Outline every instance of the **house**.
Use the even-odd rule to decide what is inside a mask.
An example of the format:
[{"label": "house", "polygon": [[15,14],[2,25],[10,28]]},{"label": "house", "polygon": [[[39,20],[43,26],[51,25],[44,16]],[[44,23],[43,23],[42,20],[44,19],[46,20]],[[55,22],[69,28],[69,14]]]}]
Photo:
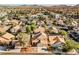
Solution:
[{"label": "house", "polygon": [[50,29],[51,32],[58,33],[58,29],[56,27],[52,27],[51,31]]},{"label": "house", "polygon": [[0,44],[6,44],[4,43],[9,44],[10,40],[5,39],[4,37],[0,37]]},{"label": "house", "polygon": [[29,18],[35,19],[39,17],[36,15],[30,15],[32,16]]},{"label": "house", "polygon": [[40,35],[36,35],[34,36],[34,40],[32,42],[33,44],[37,44],[35,45],[39,47],[46,46],[48,45],[47,35],[46,34],[42,32],[43,33],[38,34]]},{"label": "house", "polygon": [[77,28],[78,23],[76,21],[72,21],[71,25],[74,26],[76,26]]},{"label": "house", "polygon": [[45,32],[45,28],[40,26],[38,28],[33,31],[36,33],[41,32]]},{"label": "house", "polygon": [[27,19],[20,19],[24,24],[29,20]]},{"label": "house", "polygon": [[7,14],[7,12],[0,12],[0,17],[6,16]]},{"label": "house", "polygon": [[4,28],[2,27],[0,27],[0,32],[6,32]]},{"label": "house", "polygon": [[75,40],[79,42],[79,31],[74,31],[69,33],[70,37],[71,37]]},{"label": "house", "polygon": [[0,32],[5,32],[10,29],[11,26],[7,26],[3,25],[1,26],[0,27]]},{"label": "house", "polygon": [[10,29],[10,31],[12,34],[16,34],[20,29],[20,25],[18,25]]},{"label": "house", "polygon": [[17,25],[19,22],[18,20],[14,19],[13,19],[9,22],[14,23]]},{"label": "house", "polygon": [[40,26],[41,26],[45,25],[44,21],[37,21],[37,25]]},{"label": "house", "polygon": [[79,31],[79,27],[74,27],[73,30],[75,31]]},{"label": "house", "polygon": [[5,33],[2,37],[8,40],[10,40],[15,37],[15,36],[9,33]]},{"label": "house", "polygon": [[48,26],[52,27],[52,21],[50,20],[49,22],[49,19],[46,19],[45,21]]},{"label": "house", "polygon": [[57,21],[57,24],[60,25],[64,25],[63,19],[62,21],[61,19]]},{"label": "house", "polygon": [[26,26],[21,26],[21,30],[20,28],[21,32],[26,32]]},{"label": "house", "polygon": [[9,19],[5,19],[3,23],[3,24],[7,25],[11,22],[10,21]]},{"label": "house", "polygon": [[56,43],[60,43],[58,42],[62,43],[65,43],[65,41],[63,37],[57,36],[49,36],[49,40],[51,45],[55,44]]},{"label": "house", "polygon": [[55,19],[59,20],[58,19],[62,16],[59,14],[55,14]]}]

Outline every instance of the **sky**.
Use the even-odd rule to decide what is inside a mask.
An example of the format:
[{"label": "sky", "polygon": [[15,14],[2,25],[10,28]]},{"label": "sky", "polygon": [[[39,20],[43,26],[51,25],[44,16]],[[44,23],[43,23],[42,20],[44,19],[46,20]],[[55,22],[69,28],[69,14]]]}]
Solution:
[{"label": "sky", "polygon": [[56,4],[54,5],[64,4],[68,5],[77,4],[79,3],[78,0],[0,0],[0,4],[29,4],[27,5],[32,4]]}]

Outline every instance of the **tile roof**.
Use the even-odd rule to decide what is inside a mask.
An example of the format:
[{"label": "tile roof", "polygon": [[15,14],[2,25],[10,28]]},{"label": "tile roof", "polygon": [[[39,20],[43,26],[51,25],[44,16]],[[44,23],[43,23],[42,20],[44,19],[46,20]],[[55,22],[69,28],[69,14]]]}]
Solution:
[{"label": "tile roof", "polygon": [[51,44],[53,44],[58,42],[65,43],[65,42],[64,38],[63,38],[59,36],[49,36],[50,45]]},{"label": "tile roof", "polygon": [[9,40],[14,37],[15,37],[15,36],[9,33],[7,33],[2,36],[3,37]]}]

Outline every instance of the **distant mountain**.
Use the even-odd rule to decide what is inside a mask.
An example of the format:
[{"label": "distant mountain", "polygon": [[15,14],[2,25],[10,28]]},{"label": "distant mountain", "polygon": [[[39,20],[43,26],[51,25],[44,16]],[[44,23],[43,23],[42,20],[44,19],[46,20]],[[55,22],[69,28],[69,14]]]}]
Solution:
[{"label": "distant mountain", "polygon": [[43,5],[37,4],[39,5],[35,4],[28,4],[30,5],[24,4],[0,4],[0,7],[16,7],[20,6],[23,7],[21,6],[26,7],[24,6],[31,7],[58,7],[56,8],[61,7],[79,7],[79,4],[75,5],[66,5],[68,4],[64,5],[65,4],[61,5],[63,4],[56,5],[48,4],[41,4]]},{"label": "distant mountain", "polygon": [[75,5],[73,6],[75,7],[79,7],[79,4]]}]

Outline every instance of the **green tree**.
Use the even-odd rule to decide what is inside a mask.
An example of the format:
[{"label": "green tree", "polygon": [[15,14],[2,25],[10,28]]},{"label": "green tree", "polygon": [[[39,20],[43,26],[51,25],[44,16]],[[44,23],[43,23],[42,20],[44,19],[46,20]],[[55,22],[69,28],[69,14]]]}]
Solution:
[{"label": "green tree", "polygon": [[59,33],[60,34],[64,36],[67,36],[68,33],[66,31],[62,30],[60,30]]},{"label": "green tree", "polygon": [[38,16],[39,20],[45,20],[45,18],[41,15]]},{"label": "green tree", "polygon": [[28,34],[29,32],[30,36],[30,45],[32,45],[32,34],[33,34],[36,27],[36,24],[33,22],[30,23],[32,24],[27,25],[26,30]]},{"label": "green tree", "polygon": [[78,43],[73,40],[69,40],[71,39],[67,40],[66,41],[66,42],[64,46],[63,47],[63,51],[66,52],[72,49],[79,49],[79,43]]},{"label": "green tree", "polygon": [[25,46],[26,44],[27,42],[28,44],[29,39],[29,35],[25,33],[20,32],[16,37],[18,41],[19,41],[21,46]]}]

